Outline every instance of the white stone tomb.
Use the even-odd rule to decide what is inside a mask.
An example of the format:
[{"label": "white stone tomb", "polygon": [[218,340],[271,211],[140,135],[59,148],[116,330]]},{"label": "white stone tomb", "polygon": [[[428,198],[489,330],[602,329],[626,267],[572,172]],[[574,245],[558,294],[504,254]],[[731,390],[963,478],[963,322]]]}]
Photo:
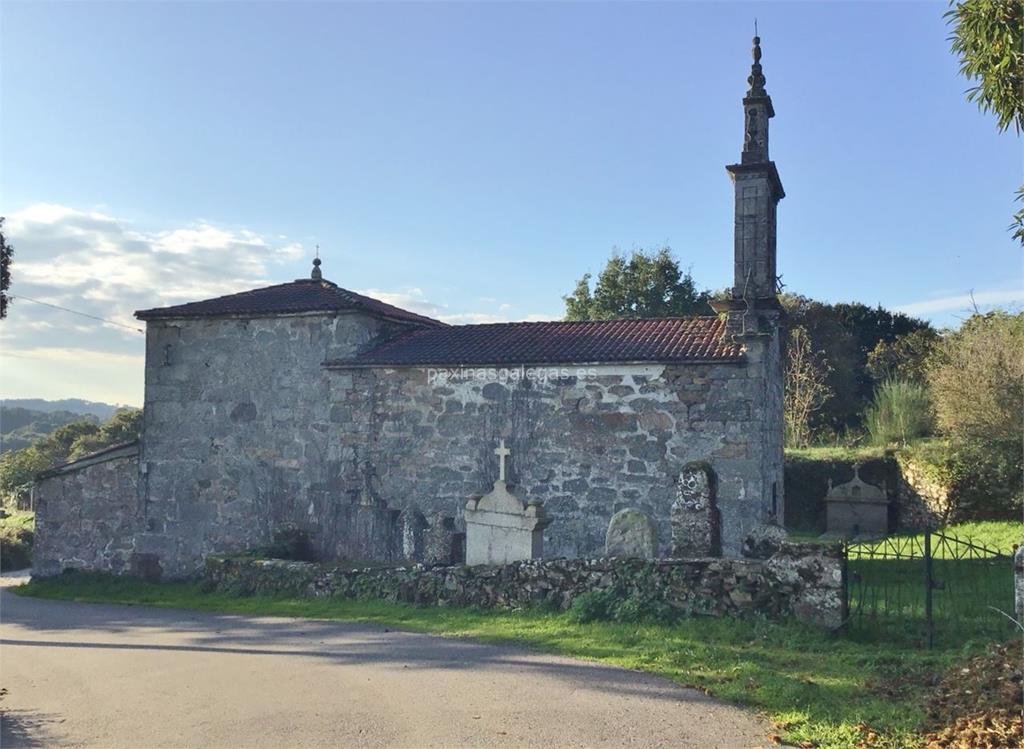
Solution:
[{"label": "white stone tomb", "polygon": [[494,452],[499,458],[499,478],[494,483],[491,492],[479,498],[469,499],[465,511],[466,535],[466,565],[505,564],[514,561],[541,558],[543,551],[543,531],[551,522],[540,502],[532,502],[526,505],[507,490],[505,478],[505,460],[511,453],[502,439],[500,445]]}]

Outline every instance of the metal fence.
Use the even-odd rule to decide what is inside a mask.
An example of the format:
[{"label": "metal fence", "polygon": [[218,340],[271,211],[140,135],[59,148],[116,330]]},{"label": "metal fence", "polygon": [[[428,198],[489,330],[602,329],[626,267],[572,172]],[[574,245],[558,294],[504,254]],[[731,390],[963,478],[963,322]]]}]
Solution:
[{"label": "metal fence", "polygon": [[1011,618],[1013,611],[1013,570],[1011,557],[996,550],[941,532],[928,532],[915,536],[893,536],[874,541],[849,543],[844,546],[844,572],[849,634],[854,637],[900,639],[930,647],[939,642],[950,644],[971,639],[998,639],[1012,635],[1016,626]]}]

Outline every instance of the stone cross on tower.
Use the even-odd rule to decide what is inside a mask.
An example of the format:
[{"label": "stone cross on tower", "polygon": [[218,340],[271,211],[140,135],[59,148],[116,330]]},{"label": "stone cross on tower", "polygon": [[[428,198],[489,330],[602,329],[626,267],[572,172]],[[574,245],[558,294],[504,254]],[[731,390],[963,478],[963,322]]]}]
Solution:
[{"label": "stone cross on tower", "polygon": [[506,446],[504,439],[501,439],[499,443],[499,447],[494,450],[494,454],[499,457],[499,476],[498,481],[504,483],[506,479],[506,458],[510,456],[511,452]]}]

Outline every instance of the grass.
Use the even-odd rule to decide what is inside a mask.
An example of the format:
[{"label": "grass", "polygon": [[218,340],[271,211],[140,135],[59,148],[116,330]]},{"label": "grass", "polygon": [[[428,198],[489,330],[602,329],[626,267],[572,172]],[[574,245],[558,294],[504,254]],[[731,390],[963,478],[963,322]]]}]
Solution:
[{"label": "grass", "polygon": [[973,543],[981,545],[1007,555],[1012,554],[1015,546],[1024,543],[1024,522],[1006,521],[975,521],[956,524],[943,529],[942,532]]},{"label": "grass", "polygon": [[539,611],[493,612],[447,607],[417,607],[374,600],[301,599],[258,596],[240,598],[217,592],[203,593],[197,583],[148,583],[132,579],[79,574],[35,581],[15,589],[18,594],[88,602],[116,602],[254,615],[270,615],[365,622],[448,636],[470,637],[486,642],[517,643],[540,651],[604,662],[656,674],[762,713],[771,720],[783,741],[831,749],[919,746],[926,682],[959,659],[981,650],[986,642],[968,640],[932,652],[889,643],[860,644],[791,622],[723,619],[688,619],[672,625],[604,623],[575,624],[566,614]]},{"label": "grass", "polygon": [[785,452],[786,458],[796,458],[806,460],[863,462],[885,458],[886,452],[885,447],[815,446],[806,448],[786,448]]}]

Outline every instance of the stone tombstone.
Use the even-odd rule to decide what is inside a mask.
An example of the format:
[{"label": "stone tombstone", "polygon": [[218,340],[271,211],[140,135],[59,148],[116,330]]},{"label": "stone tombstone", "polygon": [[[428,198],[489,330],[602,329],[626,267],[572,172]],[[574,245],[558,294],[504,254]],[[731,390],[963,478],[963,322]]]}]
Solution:
[{"label": "stone tombstone", "polygon": [[423,560],[426,564],[435,565],[449,565],[462,563],[463,559],[457,541],[459,535],[453,518],[436,512],[432,517],[429,525],[424,534]]},{"label": "stone tombstone", "polygon": [[398,522],[401,547],[400,554],[401,558],[410,561],[422,562],[425,557],[425,532],[429,527],[425,518],[416,507],[409,507],[401,512]]},{"label": "stone tombstone", "polygon": [[505,480],[506,471],[505,460],[510,454],[502,439],[500,445],[494,452],[499,458],[499,476],[488,495],[468,500],[465,511],[466,533],[466,565],[488,564],[493,565],[522,560],[540,558],[543,553],[543,531],[551,522],[539,501],[531,502],[527,505],[508,491]]},{"label": "stone tombstone", "polygon": [[708,463],[696,462],[684,466],[678,479],[676,497],[671,508],[672,556],[679,558],[697,558],[721,555],[721,541],[720,518],[716,499],[716,476]]},{"label": "stone tombstone", "polygon": [[618,512],[612,517],[607,530],[605,552],[606,556],[614,557],[653,559],[657,553],[657,534],[655,525],[645,513],[635,508],[626,508]]},{"label": "stone tombstone", "polygon": [[830,478],[826,498],[826,532],[847,536],[870,535],[885,535],[888,531],[889,500],[884,482],[881,488],[864,482],[859,475],[859,465],[855,465],[853,480],[834,487]]}]

